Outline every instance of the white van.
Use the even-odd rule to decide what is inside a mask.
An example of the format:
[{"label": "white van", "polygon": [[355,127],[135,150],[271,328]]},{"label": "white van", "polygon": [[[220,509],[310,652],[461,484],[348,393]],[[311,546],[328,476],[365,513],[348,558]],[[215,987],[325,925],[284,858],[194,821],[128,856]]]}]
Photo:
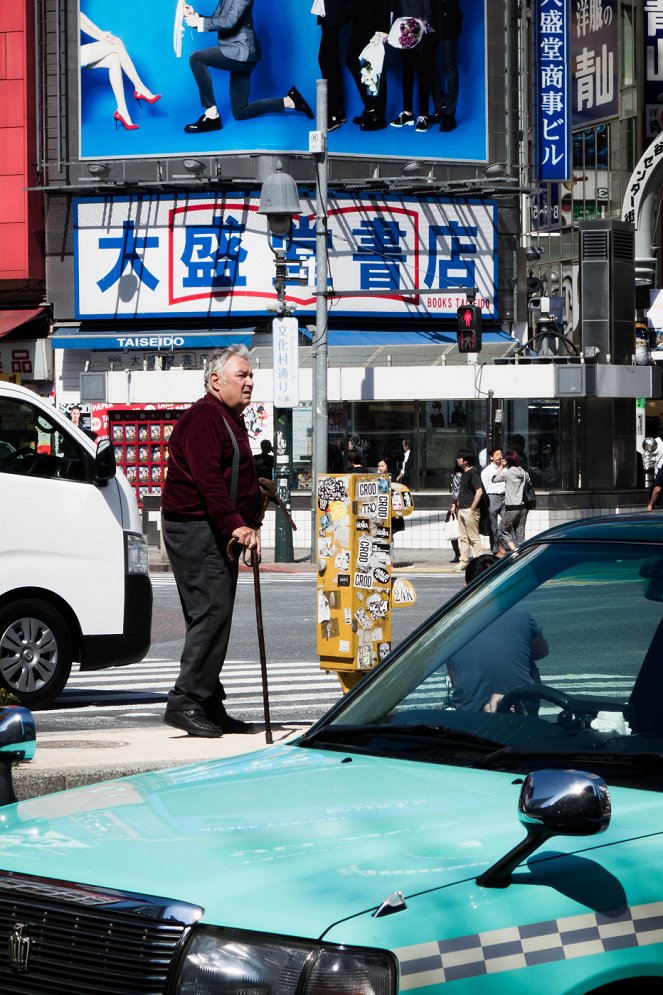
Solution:
[{"label": "white van", "polygon": [[27,707],[41,707],[51,702],[65,686],[74,660],[86,671],[141,661],[151,644],[152,590],[148,573],[147,550],[135,497],[122,472],[116,471],[113,447],[109,440],[94,441],[35,393],[11,383],[0,382],[0,685],[15,694]]}]

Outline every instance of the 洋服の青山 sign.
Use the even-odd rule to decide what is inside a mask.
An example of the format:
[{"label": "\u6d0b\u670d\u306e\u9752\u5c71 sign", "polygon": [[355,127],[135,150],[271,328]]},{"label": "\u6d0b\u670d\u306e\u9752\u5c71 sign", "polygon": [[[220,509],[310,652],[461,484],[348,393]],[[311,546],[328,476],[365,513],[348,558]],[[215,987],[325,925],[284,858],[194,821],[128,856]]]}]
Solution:
[{"label": "\u6d0b\u670d\u306e\u9752\u5c71 sign", "polygon": [[[273,255],[258,210],[259,200],[255,194],[197,194],[115,198],[110,202],[96,198],[75,200],[75,315],[82,319],[125,318],[220,317],[264,313],[266,305],[275,300]],[[428,317],[454,316],[459,305],[466,303],[467,289],[476,287],[476,301],[485,317],[495,317],[496,252],[496,204],[489,201],[425,199],[398,195],[363,199],[337,194],[328,204],[328,237],[329,293],[337,314]],[[301,198],[302,214],[293,220],[292,239],[282,243],[286,258],[286,299],[301,313],[316,313],[316,212],[312,200]],[[146,349],[164,346],[146,340]],[[334,290],[343,294],[334,301]]]}]

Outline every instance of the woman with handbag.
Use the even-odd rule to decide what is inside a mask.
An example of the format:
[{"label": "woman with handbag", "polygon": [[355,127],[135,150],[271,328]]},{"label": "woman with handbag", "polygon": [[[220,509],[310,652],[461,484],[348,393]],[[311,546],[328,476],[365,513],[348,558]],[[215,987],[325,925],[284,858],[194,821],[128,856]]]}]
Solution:
[{"label": "woman with handbag", "polygon": [[460,481],[462,474],[457,467],[455,471],[452,475],[450,488],[452,504],[447,513],[444,526],[444,531],[445,537],[449,540],[455,557],[449,562],[456,565],[460,560],[459,535],[459,528],[457,519],[454,508],[455,508],[459,493]]},{"label": "woman with handbag", "polygon": [[502,540],[510,551],[514,550],[525,540],[525,530],[528,513],[524,498],[524,491],[529,479],[528,473],[521,465],[519,455],[514,451],[508,451],[501,462],[502,469],[493,478],[495,482],[505,482],[504,511],[501,522]]}]

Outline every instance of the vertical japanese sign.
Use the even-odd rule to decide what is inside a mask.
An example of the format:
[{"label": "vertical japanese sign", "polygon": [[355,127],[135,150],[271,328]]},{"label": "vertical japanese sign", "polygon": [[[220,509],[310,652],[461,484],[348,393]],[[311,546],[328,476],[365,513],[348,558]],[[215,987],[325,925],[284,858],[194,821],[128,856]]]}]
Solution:
[{"label": "vertical japanese sign", "polygon": [[536,146],[535,170],[537,178],[542,181],[563,181],[569,179],[571,171],[570,150],[569,52],[569,17],[568,0],[537,0],[534,11],[535,23],[535,112]]},{"label": "vertical japanese sign", "polygon": [[643,37],[645,49],[644,95],[645,115],[645,145],[663,130],[663,0],[645,0],[644,9]]},{"label": "vertical japanese sign", "polygon": [[619,25],[617,0],[572,0],[571,50],[573,89],[573,127],[586,126],[607,118],[617,116],[619,112]]},{"label": "vertical japanese sign", "polygon": [[291,408],[299,404],[299,370],[298,347],[298,322],[296,318],[290,317],[277,317],[272,322],[273,340],[273,403],[276,408]]}]

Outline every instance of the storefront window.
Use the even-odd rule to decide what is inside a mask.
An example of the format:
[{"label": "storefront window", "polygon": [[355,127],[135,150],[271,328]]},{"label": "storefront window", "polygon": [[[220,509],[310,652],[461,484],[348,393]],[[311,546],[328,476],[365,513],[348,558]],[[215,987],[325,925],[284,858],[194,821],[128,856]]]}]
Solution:
[{"label": "storefront window", "polygon": [[563,451],[561,438],[572,440],[575,436],[574,432],[560,433],[560,402],[556,400],[524,400],[504,401],[504,428],[502,444],[506,451],[513,450],[517,452],[530,475],[534,485],[544,491],[575,486],[564,481],[573,476],[574,456],[572,451]]},{"label": "storefront window", "polygon": [[[344,472],[347,468],[348,445],[360,453],[362,464],[368,472],[374,471],[380,458],[390,459],[393,468],[397,469],[403,458],[402,439],[408,439],[411,451],[410,463],[411,487],[415,490],[448,491],[456,453],[461,448],[471,449],[478,457],[486,447],[487,409],[485,400],[459,400],[442,399],[404,402],[375,401],[343,403],[329,402],[329,472]],[[522,399],[496,402],[497,417],[493,429],[494,444],[520,453],[535,485],[543,491],[576,487],[576,455],[572,440],[565,448],[561,439],[573,440],[577,436],[570,423],[564,432],[560,422],[575,418],[573,402]],[[303,490],[307,487],[310,456],[302,452],[295,464],[300,479],[293,485]],[[309,434],[310,408],[302,416],[300,436],[303,441]]]}]

